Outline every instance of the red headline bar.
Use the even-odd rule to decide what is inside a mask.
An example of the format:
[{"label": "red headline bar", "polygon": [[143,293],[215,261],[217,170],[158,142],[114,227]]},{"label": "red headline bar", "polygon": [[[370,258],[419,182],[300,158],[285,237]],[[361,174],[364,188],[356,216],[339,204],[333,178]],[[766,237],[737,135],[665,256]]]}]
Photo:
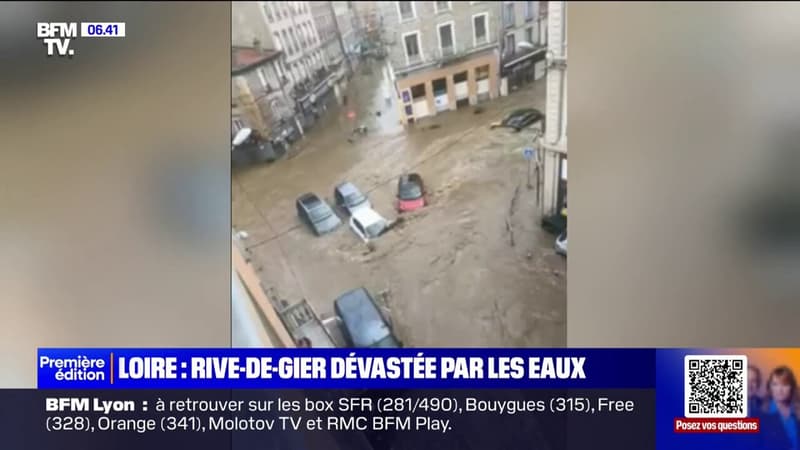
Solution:
[{"label": "red headline bar", "polygon": [[674,433],[758,433],[760,429],[760,423],[758,418],[676,418],[674,421]]}]

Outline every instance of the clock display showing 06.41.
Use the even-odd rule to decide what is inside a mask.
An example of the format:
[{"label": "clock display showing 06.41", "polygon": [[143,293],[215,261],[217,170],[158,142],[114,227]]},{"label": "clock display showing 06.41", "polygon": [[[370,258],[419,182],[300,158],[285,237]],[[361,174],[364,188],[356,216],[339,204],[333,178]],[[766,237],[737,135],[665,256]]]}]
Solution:
[{"label": "clock display showing 06.41", "polygon": [[85,36],[112,36],[117,37],[121,35],[121,32],[119,24],[92,24],[90,23],[85,25]]}]

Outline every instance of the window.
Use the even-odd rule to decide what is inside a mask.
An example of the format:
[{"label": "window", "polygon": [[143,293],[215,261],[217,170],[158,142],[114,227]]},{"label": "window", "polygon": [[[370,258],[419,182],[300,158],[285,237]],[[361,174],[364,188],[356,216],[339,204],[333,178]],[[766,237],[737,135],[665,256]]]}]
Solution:
[{"label": "window", "polygon": [[270,91],[271,87],[268,82],[266,77],[266,73],[263,67],[257,70],[257,74],[260,82],[262,86],[265,90]]},{"label": "window", "polygon": [[437,25],[438,30],[439,44],[442,56],[449,56],[455,54],[454,27],[454,23],[453,21]]},{"label": "window", "polygon": [[447,11],[451,10],[451,2],[449,1],[435,1],[434,4],[435,10],[437,13],[440,12]]},{"label": "window", "polygon": [[276,2],[268,2],[271,4],[271,8],[274,12],[276,19],[281,19],[281,8],[274,3]]},{"label": "window", "polygon": [[407,62],[409,65],[421,62],[422,58],[420,46],[420,35],[418,31],[406,33],[403,36],[404,47],[406,54]]},{"label": "window", "polygon": [[530,27],[526,28],[526,41],[529,43],[533,44],[535,43],[534,40],[533,27]]},{"label": "window", "polygon": [[475,70],[475,77],[477,81],[488,79],[489,77],[490,70],[489,65],[484,65],[486,66],[477,67]]},{"label": "window", "polygon": [[514,33],[510,33],[506,35],[505,40],[505,53],[509,55],[510,55],[514,54],[515,50],[515,37]]},{"label": "window", "polygon": [[473,16],[473,29],[474,45],[479,45],[488,43],[488,13],[481,13]]},{"label": "window", "polygon": [[264,6],[264,10],[267,16],[269,22],[275,21],[274,20],[274,18],[272,14],[271,7],[269,3],[265,3]]},{"label": "window", "polygon": [[290,29],[290,34],[292,41],[294,49],[295,47],[299,52],[300,48],[300,44],[298,42],[297,36],[294,29]]},{"label": "window", "polygon": [[506,28],[513,27],[515,23],[515,18],[514,11],[515,5],[511,2],[506,2],[503,6],[503,23]]},{"label": "window", "polygon": [[532,21],[538,14],[538,2],[529,1],[525,3],[525,21]]},{"label": "window", "polygon": [[277,32],[273,32],[273,40],[278,50],[285,50],[285,49],[282,42],[281,42],[279,34]]},{"label": "window", "polygon": [[425,84],[419,84],[411,87],[411,95],[412,99],[417,100],[425,97],[426,95],[426,91]]},{"label": "window", "polygon": [[288,51],[289,55],[293,54],[294,52],[294,48],[291,42],[288,37],[286,30],[282,30],[281,32],[282,38],[282,43],[284,46]]},{"label": "window", "polygon": [[307,23],[307,29],[309,38],[309,42],[310,44],[314,43],[314,31],[313,26],[309,23]]},{"label": "window", "polygon": [[404,21],[409,20],[416,18],[416,14],[414,2],[408,1],[401,1],[397,3],[398,13],[400,21]]}]

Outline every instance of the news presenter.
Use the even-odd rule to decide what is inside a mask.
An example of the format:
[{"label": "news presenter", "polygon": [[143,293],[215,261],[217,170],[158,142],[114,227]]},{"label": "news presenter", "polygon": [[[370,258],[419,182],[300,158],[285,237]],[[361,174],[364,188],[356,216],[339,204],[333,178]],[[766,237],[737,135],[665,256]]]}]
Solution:
[{"label": "news presenter", "polygon": [[762,390],[762,381],[763,381],[761,372],[759,368],[752,365],[748,367],[748,416],[758,416],[761,414],[764,407],[764,400],[761,394]]},{"label": "news presenter", "polygon": [[759,447],[764,450],[800,450],[798,446],[800,438],[800,427],[797,397],[797,380],[791,369],[785,366],[781,366],[774,369],[768,377],[766,386],[767,392],[762,413],[760,417],[762,445]]}]

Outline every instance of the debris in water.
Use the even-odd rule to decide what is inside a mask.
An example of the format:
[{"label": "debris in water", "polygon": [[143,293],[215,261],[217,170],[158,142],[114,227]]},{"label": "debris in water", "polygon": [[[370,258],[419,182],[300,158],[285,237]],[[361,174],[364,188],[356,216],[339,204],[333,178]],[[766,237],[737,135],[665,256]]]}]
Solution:
[{"label": "debris in water", "polygon": [[484,112],[484,108],[479,106],[477,107],[475,107],[473,113],[476,114],[480,114]]},{"label": "debris in water", "polygon": [[380,117],[382,113],[380,112],[382,111],[378,111],[374,114],[378,117]]}]

